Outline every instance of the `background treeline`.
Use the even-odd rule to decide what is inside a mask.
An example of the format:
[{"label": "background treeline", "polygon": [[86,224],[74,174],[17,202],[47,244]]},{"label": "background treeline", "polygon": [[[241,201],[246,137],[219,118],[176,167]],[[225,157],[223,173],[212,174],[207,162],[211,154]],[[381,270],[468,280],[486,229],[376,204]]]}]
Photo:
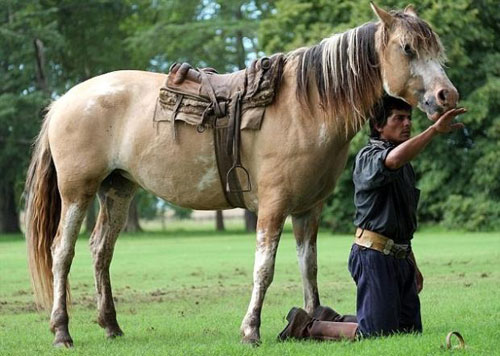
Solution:
[{"label": "background treeline", "polygon": [[[173,62],[188,61],[197,66],[211,66],[222,72],[243,68],[253,58],[316,43],[335,32],[343,31],[375,19],[367,1],[323,0],[250,1],[236,0],[144,0],[132,1],[20,0],[16,1],[0,0],[0,232],[19,231],[19,214],[22,209],[21,194],[33,138],[38,132],[45,108],[50,102],[78,83],[98,74],[120,69],[136,69],[165,72]],[[434,141],[414,163],[422,192],[419,213],[421,222],[468,230],[494,230],[500,227],[500,65],[500,9],[497,0],[424,0],[415,5],[419,15],[431,24],[444,43],[449,58],[447,73],[460,92],[462,105],[470,111],[460,119],[467,125],[465,130]],[[354,155],[367,140],[366,129],[353,139],[348,165],[324,211],[323,223],[336,231],[352,231],[353,202],[350,172]],[[145,192],[141,192],[133,204],[137,216],[152,217],[167,206]],[[416,109],[414,115],[415,131],[425,128],[430,122]],[[407,1],[380,0],[378,4],[388,9],[406,7]],[[188,212],[178,209],[178,214],[185,216]]]}]

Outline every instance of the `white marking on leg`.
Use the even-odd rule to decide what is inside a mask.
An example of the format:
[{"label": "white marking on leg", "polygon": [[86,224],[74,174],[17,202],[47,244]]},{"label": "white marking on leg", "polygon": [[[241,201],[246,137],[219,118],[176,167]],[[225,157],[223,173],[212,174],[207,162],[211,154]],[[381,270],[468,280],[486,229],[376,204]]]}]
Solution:
[{"label": "white marking on leg", "polygon": [[297,251],[299,267],[301,272],[303,284],[304,298],[304,304],[306,311],[311,312],[316,308],[318,303],[317,301],[318,297],[316,276],[317,272],[317,258],[316,245],[312,245],[308,239],[301,244],[297,244]]},{"label": "white marking on leg", "polygon": [[275,256],[279,241],[279,238],[269,238],[270,244],[266,244],[266,239],[267,231],[263,230],[259,230],[257,233],[257,246],[255,254],[255,260],[253,277],[254,282],[251,300],[245,317],[242,323],[241,330],[245,336],[251,335],[253,333],[258,333],[258,328],[260,325],[260,312],[262,308],[263,300],[267,289],[273,280],[274,272]]},{"label": "white marking on leg", "polygon": [[76,204],[71,204],[68,208],[64,217],[63,218],[64,224],[58,244],[53,247],[53,265],[52,269],[53,273],[54,289],[54,302],[52,312],[53,315],[57,310],[61,308],[61,304],[65,302],[66,290],[66,280],[69,269],[68,263],[70,264],[74,254],[74,248],[83,216],[82,209]]}]

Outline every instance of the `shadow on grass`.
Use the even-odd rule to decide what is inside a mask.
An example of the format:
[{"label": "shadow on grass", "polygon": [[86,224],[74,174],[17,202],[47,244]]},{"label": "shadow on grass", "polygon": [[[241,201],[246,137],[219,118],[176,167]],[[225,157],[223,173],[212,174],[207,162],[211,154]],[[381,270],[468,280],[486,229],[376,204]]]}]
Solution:
[{"label": "shadow on grass", "polygon": [[[193,238],[206,237],[241,236],[255,237],[255,232],[247,232],[246,230],[239,228],[228,228],[223,231],[216,231],[212,229],[202,228],[179,228],[164,230],[147,230],[135,233],[130,233],[122,232],[120,235],[120,239],[139,239],[144,238],[151,239],[162,239]],[[23,241],[25,238],[23,234],[16,233],[18,234],[0,234],[0,243]],[[293,230],[291,226],[285,225],[283,232],[285,234],[293,234]],[[91,235],[87,232],[79,234],[79,239],[88,240]],[[325,229],[320,229],[319,234],[332,234],[331,230]],[[340,236],[345,234],[339,234]]]},{"label": "shadow on grass", "polygon": [[[217,231],[208,229],[178,228],[171,230],[165,230],[145,231],[134,233],[129,233],[123,232],[119,235],[121,239],[126,238],[126,239],[155,238],[168,239],[196,237],[211,237],[232,236],[236,235],[243,236],[254,236],[255,232],[250,232],[240,229],[227,229],[223,231]],[[0,243],[20,241],[25,239],[24,234],[0,234]],[[86,232],[79,234],[79,239],[89,239],[90,234]],[[285,228],[283,233],[292,233],[292,228]]]},{"label": "shadow on grass", "polygon": [[[132,239],[149,238],[159,238],[164,239],[198,237],[209,237],[232,236],[236,235],[247,236],[252,236],[256,233],[246,231],[241,229],[228,229],[224,231],[218,231],[206,229],[178,228],[177,229],[169,230],[144,231],[135,233],[129,233],[123,232],[120,234],[120,238]],[[0,243],[23,241],[25,238],[23,234],[16,233],[14,234],[0,234]],[[87,232],[79,234],[79,239],[88,239],[91,235]]]},{"label": "shadow on grass", "polygon": [[[166,238],[170,239],[181,238],[213,237],[232,236],[245,236],[254,237],[256,233],[254,232],[247,232],[246,230],[239,228],[227,228],[223,231],[216,231],[212,229],[202,228],[181,228],[166,230],[145,231],[137,233],[121,233],[120,238],[129,238],[133,239],[138,238]],[[282,233],[292,233],[293,231],[291,227],[285,226]],[[84,235],[88,237],[88,233]]]},{"label": "shadow on grass", "polygon": [[146,231],[135,233],[126,233],[122,232],[119,238],[133,238],[131,239],[140,238],[168,238],[168,239],[196,237],[209,237],[232,236],[236,235],[247,236],[252,236],[255,234],[241,229],[227,229],[223,231],[218,231],[207,229],[199,228],[201,229],[195,229],[191,228],[187,229],[183,228],[176,228],[178,229],[160,231],[162,230],[150,231]]}]

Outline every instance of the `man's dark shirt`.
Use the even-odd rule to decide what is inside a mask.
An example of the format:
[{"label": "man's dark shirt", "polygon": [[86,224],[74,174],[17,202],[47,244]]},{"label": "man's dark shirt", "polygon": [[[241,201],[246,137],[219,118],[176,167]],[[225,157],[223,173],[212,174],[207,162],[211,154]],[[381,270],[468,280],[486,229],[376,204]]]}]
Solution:
[{"label": "man's dark shirt", "polygon": [[353,179],[355,187],[355,194],[354,199],[356,210],[354,224],[360,228],[376,232],[392,239],[397,243],[408,243],[412,238],[417,226],[416,213],[420,192],[415,186],[416,184],[415,174],[412,165],[408,163],[396,170],[390,170],[385,165],[385,160],[389,152],[396,146],[390,142],[378,139],[371,139],[369,144],[359,151],[356,157],[353,172]]}]

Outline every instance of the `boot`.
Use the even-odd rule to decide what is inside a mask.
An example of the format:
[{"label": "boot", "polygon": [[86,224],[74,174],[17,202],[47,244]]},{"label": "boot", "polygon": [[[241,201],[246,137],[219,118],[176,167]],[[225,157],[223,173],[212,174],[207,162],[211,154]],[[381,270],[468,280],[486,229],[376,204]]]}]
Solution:
[{"label": "boot", "polygon": [[357,323],[357,319],[356,315],[352,315],[346,314],[348,315],[342,315],[339,319],[338,321],[340,322]]},{"label": "boot", "polygon": [[314,311],[311,317],[320,321],[346,322],[357,323],[357,319],[355,315],[341,315],[331,308],[326,306],[318,306]]},{"label": "boot", "polygon": [[293,307],[289,312],[286,317],[286,319],[288,322],[287,326],[280,332],[278,336],[278,340],[283,341],[289,338],[300,339],[304,339],[308,337],[307,327],[314,321],[303,309],[297,307]]},{"label": "boot", "polygon": [[357,339],[357,334],[358,324],[349,322],[335,322],[323,321],[315,320],[308,329],[309,333],[309,338],[317,340],[338,340],[347,339],[353,341]]},{"label": "boot", "polygon": [[284,329],[278,336],[279,340],[283,341],[290,338],[299,339],[332,340],[339,340],[344,339],[355,340],[358,326],[357,323],[320,321],[312,318],[302,309],[294,307],[289,312],[286,318],[288,322],[287,326]]}]

